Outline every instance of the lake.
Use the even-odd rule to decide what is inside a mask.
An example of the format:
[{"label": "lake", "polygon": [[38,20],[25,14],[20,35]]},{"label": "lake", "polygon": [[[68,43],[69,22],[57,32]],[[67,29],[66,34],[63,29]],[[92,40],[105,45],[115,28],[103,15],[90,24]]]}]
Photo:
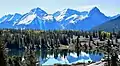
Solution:
[{"label": "lake", "polygon": [[[104,54],[99,52],[91,51],[87,51],[75,50],[73,51],[65,49],[62,50],[58,49],[53,49],[55,50],[52,49],[50,50],[42,50],[36,51],[36,57],[40,64],[41,65],[52,65],[57,63],[62,64],[74,64],[79,62],[80,63],[96,62],[101,60],[104,56]],[[25,51],[23,50],[12,50],[8,52],[9,57],[10,56],[15,56],[13,55],[18,56],[19,56],[23,57],[25,53]]]}]

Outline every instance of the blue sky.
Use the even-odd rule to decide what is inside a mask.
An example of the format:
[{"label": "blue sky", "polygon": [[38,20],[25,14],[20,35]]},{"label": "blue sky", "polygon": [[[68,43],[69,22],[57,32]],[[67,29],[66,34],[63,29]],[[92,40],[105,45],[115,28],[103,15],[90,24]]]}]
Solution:
[{"label": "blue sky", "polygon": [[23,14],[30,11],[30,10],[34,8],[39,7],[44,10],[48,13],[51,13],[49,14],[56,12],[57,10],[61,10],[67,8],[75,9],[80,11],[89,10],[93,7],[97,6],[101,11],[101,12],[105,13],[105,15],[111,16],[115,15],[119,13],[120,15],[120,0],[0,0],[0,17],[2,17],[4,15],[18,13]]}]

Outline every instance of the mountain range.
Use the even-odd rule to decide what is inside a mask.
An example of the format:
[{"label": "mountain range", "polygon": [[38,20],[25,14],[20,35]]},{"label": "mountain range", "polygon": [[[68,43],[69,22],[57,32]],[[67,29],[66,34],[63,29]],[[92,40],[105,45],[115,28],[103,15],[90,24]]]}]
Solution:
[{"label": "mountain range", "polygon": [[[85,11],[81,12],[73,9],[65,9],[60,11],[54,12],[56,13],[50,14],[46,13],[45,11],[38,7],[37,8],[31,9],[30,12],[26,13],[22,15],[17,13],[13,14],[9,14],[4,16],[0,18],[0,28],[18,29],[31,29],[48,30],[92,30],[90,29],[94,30],[98,30],[98,28],[102,27],[100,26],[104,24],[105,28],[107,24],[105,24],[110,22],[111,24],[108,25],[111,25],[113,23],[117,21],[115,21],[117,18],[118,22],[117,20],[118,23],[120,20],[119,16],[120,16],[120,15],[114,15],[116,16],[109,17],[105,15],[96,7],[93,8],[89,11]],[[104,28],[103,25],[102,28]],[[112,23],[111,22],[112,20]]]}]

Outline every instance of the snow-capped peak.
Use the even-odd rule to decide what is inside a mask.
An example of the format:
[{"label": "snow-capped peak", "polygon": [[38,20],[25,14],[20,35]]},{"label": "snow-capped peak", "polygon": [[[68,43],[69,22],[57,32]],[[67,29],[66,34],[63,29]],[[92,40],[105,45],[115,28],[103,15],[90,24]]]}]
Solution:
[{"label": "snow-capped peak", "polygon": [[23,16],[21,19],[20,18],[18,23],[16,21],[15,25],[17,23],[17,25],[24,24],[26,25],[29,24],[37,17],[41,18],[45,16],[47,13],[41,9],[37,7],[37,8],[32,9],[29,13],[27,13],[24,15]]},{"label": "snow-capped peak", "polygon": [[95,7],[91,10],[96,11],[101,11],[96,7]]},{"label": "snow-capped peak", "polygon": [[43,11],[41,8],[37,7],[37,8],[32,9],[30,10],[34,12],[37,11]]},{"label": "snow-capped peak", "polygon": [[29,12],[35,14],[36,14],[36,15],[41,17],[47,14],[45,11],[38,7],[33,9]]}]

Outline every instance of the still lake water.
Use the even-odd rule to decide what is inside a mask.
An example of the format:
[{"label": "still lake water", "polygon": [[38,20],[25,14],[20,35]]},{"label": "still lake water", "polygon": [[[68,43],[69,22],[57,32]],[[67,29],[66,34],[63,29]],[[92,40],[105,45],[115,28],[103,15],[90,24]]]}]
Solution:
[{"label": "still lake water", "polygon": [[[64,50],[60,50],[56,49],[58,50],[44,50],[36,51],[36,56],[37,60],[39,60],[40,65],[52,65],[56,63],[63,64],[72,64],[80,62],[81,63],[96,62],[101,60],[104,56],[104,54],[102,53],[97,52],[85,51],[87,52],[83,51],[71,51],[66,49]],[[14,56],[14,55],[23,57],[25,52],[24,50],[12,50],[8,52],[9,57],[10,56]]]}]

